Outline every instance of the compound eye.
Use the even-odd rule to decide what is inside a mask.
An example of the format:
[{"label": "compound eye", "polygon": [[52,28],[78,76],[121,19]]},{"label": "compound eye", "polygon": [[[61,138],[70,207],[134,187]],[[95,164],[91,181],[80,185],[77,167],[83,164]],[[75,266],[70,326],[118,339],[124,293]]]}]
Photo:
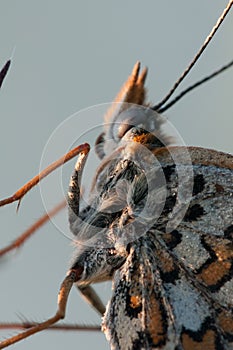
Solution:
[{"label": "compound eye", "polygon": [[144,107],[143,108],[139,106],[134,106],[124,111],[123,111],[115,118],[112,130],[114,139],[118,142],[118,141],[122,139],[127,132],[134,127],[142,126],[146,127],[148,119],[148,116]]},{"label": "compound eye", "polygon": [[134,125],[126,124],[120,124],[118,130],[118,135],[117,135],[119,139],[122,139],[127,132],[134,127]]}]

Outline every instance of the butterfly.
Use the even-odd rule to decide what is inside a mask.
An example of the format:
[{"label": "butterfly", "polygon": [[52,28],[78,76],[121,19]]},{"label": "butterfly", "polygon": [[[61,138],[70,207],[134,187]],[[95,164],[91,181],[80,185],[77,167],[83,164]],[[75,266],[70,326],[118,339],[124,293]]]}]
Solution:
[{"label": "butterfly", "polygon": [[[81,261],[85,255],[91,262],[89,255],[92,250],[100,264],[94,268],[95,280],[111,278],[114,269],[113,295],[108,305],[103,321],[103,329],[113,349],[231,349],[233,342],[233,241],[233,208],[232,204],[233,192],[233,156],[224,153],[196,147],[169,147],[169,137],[163,134],[161,117],[145,104],[145,108],[137,107],[144,104],[145,91],[144,86],[146,71],[140,73],[138,63],[116,99],[124,102],[116,107],[116,114],[112,109],[106,118],[106,129],[96,147],[103,161],[96,176],[94,187],[97,191],[89,205],[81,215],[83,223],[76,225],[77,221],[71,219],[71,228],[80,243],[88,230],[90,243],[94,239],[94,249],[89,247],[81,253]],[[110,146],[104,147],[108,139],[114,140],[114,157]],[[78,250],[76,259],[72,268],[80,267],[80,255]],[[192,193],[187,196],[190,184],[190,168],[192,172]],[[187,188],[179,196],[179,182]],[[150,154],[154,155],[160,167],[148,158]],[[142,166],[151,162],[151,169],[146,171]],[[161,182],[161,168],[165,178],[165,183]],[[159,215],[155,221],[154,214],[159,210]],[[149,189],[151,198],[146,204]],[[108,124],[109,115],[114,122]],[[110,248],[96,249],[104,245]],[[93,224],[95,228],[92,236],[91,229]],[[169,220],[174,221],[169,229]],[[100,227],[96,237],[96,226]],[[186,158],[186,150],[191,159]],[[84,283],[89,280],[86,274]],[[73,193],[71,185],[69,193]],[[159,208],[163,201],[163,209]]]},{"label": "butterfly", "polygon": [[[155,108],[146,102],[145,82],[147,73],[146,68],[140,75],[140,64],[136,63],[131,75],[121,90],[111,108],[106,114],[104,130],[96,141],[96,150],[101,162],[94,179],[88,205],[83,205],[80,192],[82,173],[89,150],[88,146],[80,155],[70,182],[68,197],[70,227],[76,238],[76,251],[68,276],[78,287],[80,291],[99,312],[104,314],[102,327],[110,344],[112,349],[231,349],[233,345],[232,282],[232,237],[233,233],[232,216],[232,179],[233,157],[224,153],[196,147],[174,147],[172,137],[163,130],[166,120],[157,113]],[[90,286],[91,283],[99,282],[113,279],[113,293],[106,310]]]}]

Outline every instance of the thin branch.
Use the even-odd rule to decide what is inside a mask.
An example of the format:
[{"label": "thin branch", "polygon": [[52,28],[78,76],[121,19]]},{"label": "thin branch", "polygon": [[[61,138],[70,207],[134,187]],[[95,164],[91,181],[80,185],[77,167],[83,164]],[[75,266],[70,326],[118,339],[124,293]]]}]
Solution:
[{"label": "thin branch", "polygon": [[213,38],[227,14],[230,10],[233,4],[233,0],[230,0],[228,4],[224,10],[222,14],[218,19],[215,25],[208,36],[207,37],[200,49],[193,59],[184,71],[178,80],[177,80],[172,88],[167,95],[163,98],[161,102],[160,102],[152,108],[153,110],[158,111],[159,111],[162,106],[166,103],[177,88],[198,60],[206,48],[207,46]]},{"label": "thin branch", "polygon": [[85,143],[73,149],[56,161],[51,164],[23,186],[11,196],[0,201],[0,206],[4,206],[4,205],[12,203],[16,201],[19,201],[18,206],[19,207],[20,202],[25,194],[32,188],[36,185],[38,184],[38,182],[48,175],[57,168],[76,156],[80,153],[83,152],[88,152],[90,148],[90,146],[86,143]]},{"label": "thin branch", "polygon": [[44,215],[40,217],[37,221],[26,230],[17,238],[10,244],[4,248],[0,250],[0,257],[1,257],[7,253],[22,246],[24,242],[28,239],[43,225],[52,217],[54,216],[61,210],[66,206],[66,200],[63,200],[50,211]]},{"label": "thin branch", "polygon": [[227,64],[214,72],[208,76],[200,80],[194,84],[190,86],[186,89],[184,90],[172,100],[163,107],[161,107],[158,111],[158,113],[162,113],[168,109],[178,101],[185,95],[192,90],[199,86],[215,77],[220,74],[224,71],[229,68],[233,65],[233,60]]}]

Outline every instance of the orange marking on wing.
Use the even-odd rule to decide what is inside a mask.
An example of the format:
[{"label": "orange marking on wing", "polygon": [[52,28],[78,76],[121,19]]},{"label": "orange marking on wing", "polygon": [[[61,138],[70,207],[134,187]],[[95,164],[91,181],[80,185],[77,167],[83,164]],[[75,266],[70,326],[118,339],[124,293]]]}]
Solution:
[{"label": "orange marking on wing", "polygon": [[216,335],[214,331],[212,330],[207,330],[202,339],[200,342],[193,340],[189,335],[184,333],[182,336],[182,342],[184,350],[216,350],[215,342],[216,338]]},{"label": "orange marking on wing", "polygon": [[225,312],[221,312],[218,318],[219,324],[222,330],[226,333],[228,333],[232,335],[233,337],[233,317],[232,315]]},{"label": "orange marking on wing", "polygon": [[158,249],[157,254],[157,258],[158,256],[159,263],[163,272],[165,272],[165,273],[173,271],[175,267],[174,264],[174,262],[170,255],[166,252]]},{"label": "orange marking on wing", "polygon": [[214,251],[216,255],[220,261],[229,260],[232,258],[233,258],[233,248],[232,244],[228,239],[218,238],[217,239],[213,237],[207,237],[206,240],[207,243],[211,245],[211,247]]},{"label": "orange marking on wing", "polygon": [[211,286],[217,284],[226,274],[227,276],[231,267],[231,263],[230,262],[226,262],[216,261],[212,263],[198,275],[198,278],[204,282],[207,286]]},{"label": "orange marking on wing", "polygon": [[130,307],[133,308],[137,308],[141,306],[141,304],[142,300],[140,296],[136,295],[132,295],[130,298]]},{"label": "orange marking on wing", "polygon": [[211,247],[211,249],[216,253],[217,260],[212,263],[204,269],[202,271],[198,276],[203,282],[209,286],[214,285],[220,281],[224,276],[228,275],[232,265],[233,253],[232,245],[229,242],[229,240],[220,238],[218,239],[211,237],[207,237],[206,241]]},{"label": "orange marking on wing", "polygon": [[164,323],[165,321],[162,314],[159,301],[156,297],[154,293],[150,295],[150,308],[147,316],[149,320],[148,325],[148,330],[153,342],[153,345],[157,346],[156,345],[162,342],[165,342],[166,338],[166,329]]}]

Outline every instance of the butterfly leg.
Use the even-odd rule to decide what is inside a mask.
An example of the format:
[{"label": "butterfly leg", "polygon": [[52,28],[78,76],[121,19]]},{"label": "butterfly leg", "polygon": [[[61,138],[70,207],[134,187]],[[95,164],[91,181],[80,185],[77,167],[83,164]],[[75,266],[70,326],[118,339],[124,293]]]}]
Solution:
[{"label": "butterfly leg", "polygon": [[83,270],[79,269],[80,270],[73,270],[69,271],[66,277],[62,283],[59,291],[58,300],[58,308],[56,314],[52,317],[43,322],[39,323],[25,331],[5,340],[3,340],[0,344],[0,349],[2,349],[17,342],[30,336],[36,333],[48,328],[52,325],[65,317],[66,306],[70,290],[72,286],[80,276]]},{"label": "butterfly leg", "polygon": [[[80,154],[76,163],[75,168],[70,180],[68,195],[68,209],[69,221],[72,231],[72,224],[75,223],[79,215],[80,190],[80,188],[82,173],[89,151],[88,147],[87,149]],[[97,294],[93,288],[89,285],[81,286],[77,284],[76,286],[81,293],[84,298],[97,312],[101,314],[101,317],[105,312],[105,307]]]},{"label": "butterfly leg", "polygon": [[75,222],[79,215],[80,190],[80,186],[82,174],[83,169],[89,152],[89,145],[87,145],[86,149],[85,149],[79,154],[78,159],[75,165],[75,168],[72,175],[70,180],[68,193],[67,197],[68,207],[68,217],[70,226],[72,232],[72,224]]},{"label": "butterfly leg", "polygon": [[90,285],[84,286],[80,286],[76,285],[76,286],[82,295],[86,302],[90,305],[102,316],[104,315],[105,311],[105,307],[98,295],[95,291]]}]

